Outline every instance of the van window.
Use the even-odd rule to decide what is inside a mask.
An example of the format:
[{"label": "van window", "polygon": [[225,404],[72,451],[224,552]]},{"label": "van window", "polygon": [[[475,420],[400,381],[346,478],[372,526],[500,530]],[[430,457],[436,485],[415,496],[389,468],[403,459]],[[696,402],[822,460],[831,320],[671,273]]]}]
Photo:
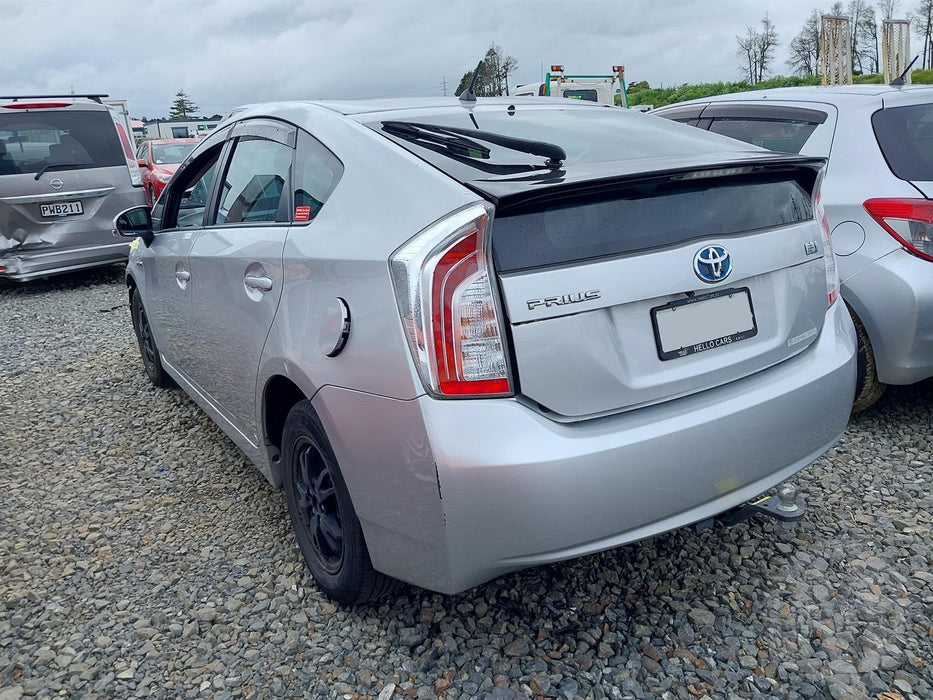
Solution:
[{"label": "van window", "polygon": [[126,166],[126,159],[110,114],[103,111],[36,111],[0,114],[0,157],[3,161],[1,173],[6,174],[35,173],[50,164],[82,165],[91,168]]}]

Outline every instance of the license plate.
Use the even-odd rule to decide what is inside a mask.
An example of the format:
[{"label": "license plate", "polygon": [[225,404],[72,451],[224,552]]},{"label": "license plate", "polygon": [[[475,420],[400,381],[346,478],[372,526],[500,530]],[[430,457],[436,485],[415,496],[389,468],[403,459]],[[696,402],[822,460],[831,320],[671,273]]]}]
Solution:
[{"label": "license plate", "polygon": [[83,213],[83,206],[81,201],[73,201],[40,205],[40,212],[43,217],[57,217],[81,214]]},{"label": "license plate", "polygon": [[749,288],[731,288],[681,300],[651,310],[653,324],[658,353],[661,360],[669,360],[729,345],[757,335],[757,327]]}]

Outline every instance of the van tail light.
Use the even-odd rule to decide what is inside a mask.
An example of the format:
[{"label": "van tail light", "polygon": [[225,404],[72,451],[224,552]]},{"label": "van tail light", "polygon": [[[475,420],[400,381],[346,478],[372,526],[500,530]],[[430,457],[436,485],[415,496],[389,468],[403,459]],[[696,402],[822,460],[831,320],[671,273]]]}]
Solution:
[{"label": "van tail light", "polygon": [[432,224],[394,252],[389,261],[396,299],[413,358],[423,383],[429,392],[440,397],[507,396],[513,392],[505,348],[501,314],[486,255],[486,249],[493,212],[492,205],[477,203],[464,208]]},{"label": "van tail light", "polygon": [[116,117],[112,114],[114,122],[123,150],[129,172],[132,185],[140,187],[143,185],[142,176],[137,160],[130,144],[129,137],[123,124],[118,121]]},{"label": "van tail light", "polygon": [[821,191],[817,189],[817,194],[814,201],[814,209],[815,217],[820,227],[823,245],[823,259],[826,278],[828,307],[832,305],[839,296],[839,279],[832,245],[830,229],[821,198]]},{"label": "van tail light", "polygon": [[888,233],[893,237],[909,252],[925,260],[933,261],[933,201],[924,199],[905,199],[869,199],[862,204],[866,210],[880,225]]}]

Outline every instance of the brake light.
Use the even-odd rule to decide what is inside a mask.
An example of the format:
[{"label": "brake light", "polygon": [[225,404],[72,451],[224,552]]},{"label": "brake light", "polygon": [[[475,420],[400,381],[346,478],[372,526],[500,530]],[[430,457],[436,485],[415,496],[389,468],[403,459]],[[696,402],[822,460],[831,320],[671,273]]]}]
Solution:
[{"label": "brake light", "polygon": [[909,252],[925,260],[933,261],[933,201],[922,199],[868,199],[863,205],[867,212],[893,237]]},{"label": "brake light", "polygon": [[489,204],[474,204],[458,211],[428,227],[397,250],[390,258],[390,266],[397,302],[411,351],[423,383],[432,394],[447,397],[504,396],[512,393],[497,301],[490,277],[485,250],[493,209]]},{"label": "brake light", "polygon": [[839,296],[839,281],[831,239],[831,232],[821,199],[821,190],[817,190],[817,194],[814,201],[814,209],[815,217],[820,226],[823,245],[823,259],[826,279],[828,307],[832,305]]},{"label": "brake light", "polygon": [[22,103],[18,102],[4,105],[2,107],[9,109],[29,109],[52,108],[58,108],[72,106],[73,103],[61,102]]}]

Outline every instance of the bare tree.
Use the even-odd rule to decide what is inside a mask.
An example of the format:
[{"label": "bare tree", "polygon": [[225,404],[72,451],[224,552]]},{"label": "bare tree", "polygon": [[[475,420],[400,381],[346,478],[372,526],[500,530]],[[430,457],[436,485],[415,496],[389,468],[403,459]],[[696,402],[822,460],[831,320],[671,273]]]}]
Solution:
[{"label": "bare tree", "polygon": [[[878,23],[874,7],[860,0],[853,0],[850,4],[850,12],[852,17],[853,35],[853,56],[861,71],[872,73],[879,72],[880,61],[879,56],[879,42]],[[861,3],[861,8],[855,8],[857,3]]]},{"label": "bare tree", "polygon": [[921,68],[933,67],[933,0],[921,0],[912,19],[913,30],[923,41],[923,55]]},{"label": "bare tree", "polygon": [[901,0],[880,0],[878,6],[883,20],[890,20],[894,19],[900,8]]},{"label": "bare tree", "polygon": [[818,10],[813,10],[801,30],[789,43],[790,57],[787,61],[788,67],[795,73],[802,76],[809,76],[817,74],[819,62],[819,53],[820,15]]},{"label": "bare tree", "polygon": [[775,27],[766,14],[761,21],[762,31],[757,31],[752,27],[748,27],[745,36],[736,36],[738,47],[736,53],[742,60],[740,70],[750,84],[754,85],[762,81],[769,72],[774,58],[774,54],[779,42]]}]

